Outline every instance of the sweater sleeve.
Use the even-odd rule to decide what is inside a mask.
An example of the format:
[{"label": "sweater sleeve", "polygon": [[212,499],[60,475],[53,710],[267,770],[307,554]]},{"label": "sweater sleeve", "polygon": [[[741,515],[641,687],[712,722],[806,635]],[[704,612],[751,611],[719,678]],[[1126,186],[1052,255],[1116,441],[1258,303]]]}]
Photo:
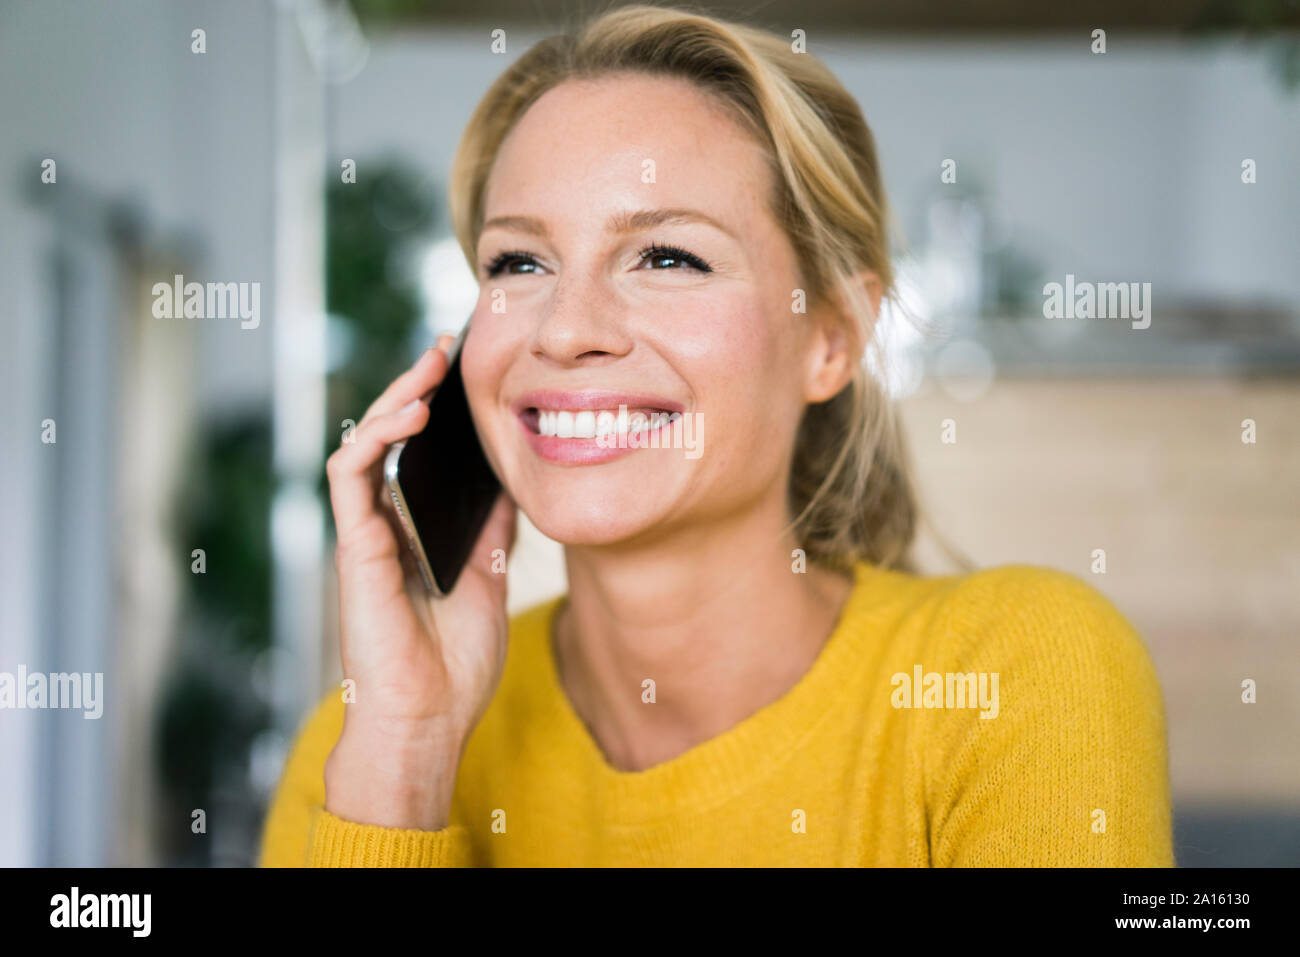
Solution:
[{"label": "sweater sleeve", "polygon": [[466,827],[453,824],[436,831],[394,828],[356,823],[333,815],[324,808],[325,796],[323,776],[325,761],[341,734],[344,705],[338,692],[332,692],[323,699],[299,731],[270,805],[264,825],[258,863],[262,867],[441,867],[472,866],[471,844]]},{"label": "sweater sleeve", "polygon": [[1159,680],[1140,636],[1111,603],[1093,587],[1065,573],[1031,566],[1007,566],[974,574],[956,590],[941,613],[944,627],[933,671],[985,675],[990,707],[947,708],[928,712],[925,770],[931,861],[936,866],[1020,866],[1171,867],[1173,860],[1165,712]]}]

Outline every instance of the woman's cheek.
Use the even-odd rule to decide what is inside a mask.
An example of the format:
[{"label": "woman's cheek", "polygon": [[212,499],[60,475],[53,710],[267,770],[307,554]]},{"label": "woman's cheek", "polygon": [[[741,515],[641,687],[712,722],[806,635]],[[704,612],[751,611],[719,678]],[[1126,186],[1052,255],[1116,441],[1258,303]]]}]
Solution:
[{"label": "woman's cheek", "polygon": [[479,408],[483,404],[484,384],[486,377],[486,370],[478,343],[480,338],[474,334],[478,331],[476,326],[471,328],[462,346],[460,356],[462,376],[471,410],[477,413]]},{"label": "woman's cheek", "polygon": [[744,302],[732,297],[703,297],[668,302],[653,311],[653,318],[643,325],[642,331],[647,339],[654,342],[661,354],[692,365],[713,365],[732,362],[747,365],[744,352],[751,348],[752,330],[748,320],[751,313]]},{"label": "woman's cheek", "polygon": [[498,359],[492,348],[493,338],[489,329],[474,318],[462,347],[460,359],[462,377],[471,415],[489,458],[496,464],[500,464],[496,452],[501,439],[499,434],[501,425],[497,404],[501,375]]}]

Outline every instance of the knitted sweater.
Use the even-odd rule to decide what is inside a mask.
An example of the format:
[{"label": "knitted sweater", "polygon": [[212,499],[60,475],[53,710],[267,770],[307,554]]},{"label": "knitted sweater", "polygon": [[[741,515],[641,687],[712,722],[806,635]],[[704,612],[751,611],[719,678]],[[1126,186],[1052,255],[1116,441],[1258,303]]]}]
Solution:
[{"label": "knitted sweater", "polygon": [[563,692],[552,654],[550,625],[560,597],[513,617],[501,684],[465,747],[447,827],[433,831],[362,825],[324,811],[323,765],[341,730],[345,706],[336,690],[325,697],[300,729],[266,819],[259,864],[275,866],[1173,866],[1164,702],[1156,674],[1139,634],[1098,590],[1067,573],[1017,564],[947,577],[922,577],[862,564],[838,623],[809,670],[787,693],[722,733],[648,769],[628,773],[611,767]]}]

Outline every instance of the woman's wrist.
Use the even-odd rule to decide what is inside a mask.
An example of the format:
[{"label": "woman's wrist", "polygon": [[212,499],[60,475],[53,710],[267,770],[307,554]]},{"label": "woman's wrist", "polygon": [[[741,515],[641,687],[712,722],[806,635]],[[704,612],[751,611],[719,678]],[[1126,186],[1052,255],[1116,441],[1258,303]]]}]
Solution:
[{"label": "woman's wrist", "polygon": [[459,733],[429,729],[395,732],[390,728],[381,733],[345,728],[324,766],[325,809],[335,816],[361,824],[410,829],[437,830],[447,827],[463,740]]}]

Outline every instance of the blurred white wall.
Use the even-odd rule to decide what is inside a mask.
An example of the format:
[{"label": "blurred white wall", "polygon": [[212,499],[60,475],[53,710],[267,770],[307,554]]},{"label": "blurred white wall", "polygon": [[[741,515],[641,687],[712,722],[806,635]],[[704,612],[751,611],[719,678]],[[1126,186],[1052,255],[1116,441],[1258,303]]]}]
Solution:
[{"label": "blurred white wall", "polygon": [[[136,198],[152,236],[191,238],[204,274],[199,280],[262,282],[263,324],[257,331],[241,330],[237,322],[198,323],[197,363],[187,376],[203,410],[267,403],[271,385],[268,307],[272,293],[272,5],[256,0],[225,4],[120,0],[113,3],[51,1],[0,4],[0,188],[0,317],[4,333],[0,356],[0,432],[6,452],[0,465],[0,669],[105,671],[105,695],[112,704],[114,653],[130,647],[131,637],[114,634],[112,500],[104,494],[110,471],[64,473],[65,502],[49,501],[51,463],[70,460],[74,431],[60,421],[57,446],[41,446],[40,424],[60,398],[50,393],[59,365],[79,376],[67,388],[82,391],[77,409],[111,404],[116,395],[92,392],[96,381],[111,382],[113,329],[92,349],[88,338],[76,336],[64,348],[78,355],[55,355],[48,257],[54,233],[48,216],[28,204],[26,190],[74,188],[104,200]],[[0,715],[0,865],[112,863],[114,825],[123,809],[114,806],[113,721],[15,711]],[[46,796],[40,789],[38,749],[43,718],[56,718],[70,736],[54,770],[77,785]],[[106,512],[94,536],[73,530],[67,549],[49,539],[49,510],[79,504]],[[52,660],[45,645],[52,613],[48,575],[59,576],[68,632],[60,661]],[[117,438],[133,424],[108,418],[96,469],[108,470]],[[76,303],[85,322],[114,316],[110,302]],[[58,183],[39,187],[41,159],[56,160]],[[206,30],[207,53],[191,53],[191,30]],[[177,568],[188,566],[188,555],[176,555]]]}]

